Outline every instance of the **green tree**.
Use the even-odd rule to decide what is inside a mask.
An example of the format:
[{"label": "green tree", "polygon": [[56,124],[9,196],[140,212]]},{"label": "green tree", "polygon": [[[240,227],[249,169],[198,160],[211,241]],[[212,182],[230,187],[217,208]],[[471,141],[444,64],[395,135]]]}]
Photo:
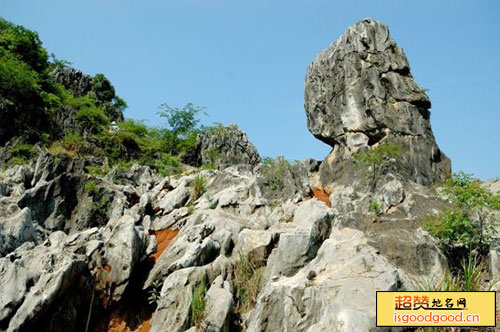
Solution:
[{"label": "green tree", "polygon": [[382,144],[374,148],[364,152],[359,152],[354,155],[354,158],[358,166],[363,169],[367,178],[371,179],[372,185],[372,192],[375,188],[381,171],[390,164],[390,161],[392,158],[397,159],[401,157],[402,148],[400,145],[392,144]]},{"label": "green tree", "polygon": [[115,90],[113,86],[109,80],[102,74],[96,74],[92,81],[92,89],[95,93],[98,101],[102,102],[106,102],[108,103],[112,102],[115,97]]},{"label": "green tree", "polygon": [[449,259],[452,263],[457,263],[469,256],[474,256],[478,254],[483,257],[488,253],[493,243],[497,242],[496,222],[492,216],[492,212],[500,209],[500,195],[495,195],[481,185],[479,181],[473,179],[472,175],[459,172],[446,181],[444,187],[444,194],[452,202],[452,207],[444,211],[439,215],[427,217],[423,223],[422,227],[439,240],[444,247]]},{"label": "green tree", "polygon": [[52,65],[55,69],[62,70],[69,67],[72,63],[66,60],[58,59],[54,53],[51,53],[50,56],[50,61]]},{"label": "green tree", "polygon": [[92,107],[85,107],[76,112],[76,119],[83,127],[87,129],[92,133],[98,133],[102,131],[109,121],[108,117],[107,117],[102,109],[93,105]]},{"label": "green tree", "polygon": [[186,104],[183,108],[174,108],[165,103],[160,106],[161,111],[157,113],[161,117],[166,118],[169,128],[174,134],[179,135],[185,136],[190,132],[198,130],[200,128],[198,126],[200,122],[198,115],[203,112],[203,108],[196,106],[191,103]]},{"label": "green tree", "polygon": [[0,19],[0,47],[6,50],[28,65],[34,70],[39,73],[43,72],[48,66],[48,55],[46,50],[42,47],[42,43],[39,38],[37,33],[18,25],[13,24],[3,19]]},{"label": "green tree", "polygon": [[459,172],[452,175],[452,177],[445,182],[445,194],[457,207],[466,211],[469,218],[477,224],[480,232],[478,242],[478,247],[483,247],[486,243],[490,242],[495,234],[495,222],[491,219],[492,211],[496,210],[500,210],[500,195],[495,195],[483,186],[479,181],[474,179],[472,175],[463,172]]},{"label": "green tree", "polygon": [[206,114],[201,107],[196,106],[191,103],[186,104],[183,108],[174,108],[165,103],[160,106],[161,111],[157,113],[161,117],[167,119],[167,128],[162,132],[164,141],[168,152],[172,154],[176,154],[187,151],[195,147],[197,135],[201,132],[199,114]]}]

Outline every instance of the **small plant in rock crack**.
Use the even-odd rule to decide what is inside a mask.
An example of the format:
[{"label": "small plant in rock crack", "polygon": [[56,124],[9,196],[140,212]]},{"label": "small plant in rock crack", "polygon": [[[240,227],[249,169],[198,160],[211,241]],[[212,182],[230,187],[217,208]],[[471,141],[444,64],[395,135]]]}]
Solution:
[{"label": "small plant in rock crack", "polygon": [[383,169],[389,165],[392,159],[397,159],[401,157],[402,150],[402,146],[394,144],[381,144],[370,150],[363,152],[359,152],[354,155],[357,167],[362,169],[366,178],[371,180],[372,184],[372,190],[373,192],[380,177]]},{"label": "small plant in rock crack", "polygon": [[148,300],[149,304],[153,305],[157,304],[160,298],[161,289],[163,285],[163,281],[159,280],[154,280],[151,284],[150,288],[148,292],[149,295]]},{"label": "small plant in rock crack", "polygon": [[376,201],[371,201],[369,204],[369,206],[370,212],[374,213],[377,217],[379,217],[383,215],[383,211],[382,204]]},{"label": "small plant in rock crack", "polygon": [[194,204],[191,203],[187,205],[187,210],[189,215],[193,214],[195,210],[195,208]]},{"label": "small plant in rock crack", "polygon": [[240,262],[235,267],[233,277],[233,283],[235,287],[236,303],[236,307],[235,312],[241,314],[245,313],[251,310],[256,304],[258,295],[261,289],[263,273],[264,267],[262,265],[252,261],[245,255],[240,252]]},{"label": "small plant in rock crack", "polygon": [[193,288],[192,293],[190,309],[190,326],[195,326],[197,331],[204,331],[202,324],[205,317],[206,306],[207,304],[205,298],[207,291],[208,278],[204,273],[199,283]]},{"label": "small plant in rock crack", "polygon": [[196,176],[191,184],[191,197],[192,201],[196,201],[197,199],[201,197],[206,190],[206,185],[207,181],[205,177],[200,174]]}]

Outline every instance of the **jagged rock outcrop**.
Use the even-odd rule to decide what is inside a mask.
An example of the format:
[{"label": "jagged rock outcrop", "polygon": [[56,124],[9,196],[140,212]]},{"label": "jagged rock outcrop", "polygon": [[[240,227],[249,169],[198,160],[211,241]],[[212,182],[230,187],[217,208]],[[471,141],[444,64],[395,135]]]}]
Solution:
[{"label": "jagged rock outcrop", "polygon": [[246,164],[253,165],[257,165],[261,159],[258,152],[252,143],[248,139],[246,133],[239,129],[237,125],[233,124],[226,126],[218,124],[198,136],[197,141],[197,146],[192,154],[184,158],[189,163],[197,166],[202,165],[211,165],[220,169],[233,165]]},{"label": "jagged rock outcrop", "polygon": [[294,275],[287,277],[276,277],[268,281],[262,291],[255,308],[249,320],[248,331],[367,331],[375,329],[375,298],[373,294],[374,290],[395,291],[401,288],[404,278],[401,273],[373,248],[368,245],[366,239],[361,232],[346,228],[342,230],[335,230],[323,243],[315,258]]},{"label": "jagged rock outcrop", "polygon": [[64,68],[56,68],[52,74],[53,78],[54,76],[54,81],[61,84],[72,92],[76,96],[83,96],[92,90],[92,85],[93,77],[89,75],[85,74],[81,71],[70,67]]},{"label": "jagged rock outcrop", "polygon": [[[449,161],[437,148],[428,119],[429,101],[413,82],[405,56],[389,36],[387,27],[372,20],[364,20],[349,29],[343,37],[315,60],[308,72],[306,100],[310,129],[316,136],[334,147],[333,153],[321,164],[313,159],[291,163],[282,158],[264,164],[244,133],[234,126],[218,126],[199,137],[196,163],[216,166],[214,170],[189,169],[183,174],[161,177],[146,166],[134,165],[128,169],[114,169],[106,173],[89,171],[104,165],[103,161],[84,158],[57,158],[41,153],[35,165],[23,165],[0,171],[0,331],[84,331],[114,330],[185,331],[375,331],[375,291],[413,290],[420,277],[440,278],[448,269],[448,263],[436,241],[421,228],[422,219],[450,207],[450,203],[440,195],[440,190],[424,185],[441,179],[449,174]],[[403,155],[384,170],[373,187],[353,169],[353,153],[370,149],[385,142],[403,145]],[[494,276],[500,275],[500,255],[492,249],[490,267]],[[484,186],[493,190],[499,188],[497,180]],[[87,82],[77,83],[74,88],[85,90]],[[199,302],[202,306],[193,306],[195,293]],[[201,285],[206,285],[206,292],[199,294]]]},{"label": "jagged rock outcrop", "polygon": [[[409,289],[414,276],[442,274],[447,266],[439,249],[428,235],[418,228],[423,215],[447,205],[428,188],[388,177],[375,193],[383,204],[384,216],[374,217],[367,208],[372,194],[364,188],[337,186],[329,200],[312,198],[318,178],[317,166],[307,161],[292,165],[283,160],[262,166],[237,165],[214,171],[204,171],[179,177],[156,178],[147,168],[136,166],[120,175],[115,171],[101,178],[89,175],[80,164],[62,161],[58,168],[52,158],[40,157],[34,169],[28,166],[7,170],[0,183],[8,189],[0,200],[5,208],[0,215],[8,227],[0,230],[1,247],[5,256],[0,259],[0,284],[19,291],[0,294],[4,309],[1,313],[0,328],[9,331],[25,331],[42,322],[56,331],[57,319],[70,320],[72,329],[82,329],[90,312],[90,331],[104,330],[117,319],[134,330],[141,324],[149,324],[151,331],[184,331],[193,326],[191,303],[194,290],[203,278],[207,278],[206,311],[201,327],[211,331],[226,331],[244,327],[249,331],[295,330],[300,331],[328,330],[332,326],[344,326],[341,330],[350,331],[360,324],[367,328],[373,328],[374,307],[370,295],[376,290]],[[52,209],[50,214],[38,212],[38,201],[22,198],[33,191],[47,192],[46,186],[70,174],[80,182],[73,190],[77,201],[69,214],[63,209]],[[254,309],[245,313],[237,312],[241,299],[235,286],[236,272],[244,256],[261,268],[261,287]],[[109,193],[112,198],[99,224],[92,223],[83,216],[92,214],[86,207],[95,204],[98,193]],[[194,180],[199,175],[206,179],[206,188],[198,198],[190,195]],[[350,300],[349,294],[355,291],[368,299],[365,306]],[[159,283],[156,303],[150,307],[147,303],[148,293]],[[81,188],[86,181],[93,181],[99,189],[91,195]],[[116,314],[116,308],[130,311],[133,323]],[[51,195],[40,194],[43,199],[54,199],[53,204],[63,197],[50,190]],[[58,230],[51,229],[45,220],[60,220]],[[66,308],[56,305],[71,302]],[[40,301],[40,296],[51,301]]]},{"label": "jagged rock outcrop", "polygon": [[413,79],[408,61],[403,51],[391,37],[387,26],[372,19],[365,19],[352,26],[335,42],[317,56],[308,69],[305,84],[305,104],[309,130],[317,138],[334,148],[321,167],[322,182],[327,185],[343,176],[352,177],[349,171],[352,166],[352,157],[354,153],[375,147],[382,143],[398,144],[403,147],[403,152],[398,164],[398,172],[406,177],[420,184],[428,184],[448,178],[451,171],[450,161],[437,145],[430,124],[430,101],[424,90],[417,85]]}]

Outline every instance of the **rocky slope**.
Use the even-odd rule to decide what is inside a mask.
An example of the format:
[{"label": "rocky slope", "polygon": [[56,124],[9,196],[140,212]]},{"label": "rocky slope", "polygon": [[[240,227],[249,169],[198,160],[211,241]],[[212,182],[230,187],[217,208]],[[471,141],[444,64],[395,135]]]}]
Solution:
[{"label": "rocky slope", "polygon": [[[450,161],[437,147],[429,122],[430,101],[412,80],[407,59],[390,36],[386,26],[373,20],[363,20],[352,27],[311,64],[306,77],[306,107],[309,129],[314,135],[335,149],[322,163],[310,159],[292,164],[283,159],[264,164],[244,133],[234,127],[199,138],[197,154],[188,157],[198,161],[220,159],[218,170],[192,170],[180,176],[160,177],[147,167],[136,165],[127,170],[114,169],[104,177],[88,173],[86,158],[62,158],[41,154],[35,164],[18,166],[2,171],[0,178],[0,331],[308,331],[366,331],[375,329],[375,291],[414,289],[414,279],[429,276],[440,276],[449,268],[446,259],[433,238],[420,227],[423,219],[446,208],[450,204],[428,185],[450,175]],[[355,152],[373,149],[384,143],[397,143],[404,147],[402,156],[385,167],[374,187],[355,167]],[[369,208],[372,201],[380,202],[380,211],[376,214]]]}]

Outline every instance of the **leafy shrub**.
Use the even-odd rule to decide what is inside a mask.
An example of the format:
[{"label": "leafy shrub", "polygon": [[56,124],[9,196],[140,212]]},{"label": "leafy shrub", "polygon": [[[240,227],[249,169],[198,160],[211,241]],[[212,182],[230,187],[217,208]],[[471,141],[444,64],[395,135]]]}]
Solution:
[{"label": "leafy shrub", "polygon": [[431,216],[426,218],[423,223],[423,227],[433,236],[439,240],[446,246],[450,248],[463,247],[469,249],[477,247],[479,243],[480,235],[481,231],[477,224],[473,223],[466,212],[460,209],[451,209],[443,211],[440,216]]},{"label": "leafy shrub", "polygon": [[[500,210],[500,195],[495,195],[481,185],[479,181],[473,179],[472,175],[461,172],[454,174],[445,183],[444,191],[447,198],[454,204],[454,211],[445,213],[441,222],[434,227],[451,227],[447,234],[442,232],[437,236],[448,238],[458,232],[459,234],[458,239],[465,241],[461,246],[468,246],[469,250],[478,249],[483,252],[487,251],[497,236],[496,227],[497,221],[493,220],[491,211],[496,210]],[[431,230],[433,226],[428,226]]]},{"label": "leafy shrub", "polygon": [[94,195],[98,192],[98,188],[95,182],[90,180],[86,182],[84,186],[85,190],[88,194],[92,196]]},{"label": "leafy shrub", "polygon": [[4,143],[14,136],[18,135],[23,131],[28,131],[32,136],[36,136],[36,130],[41,122],[45,121],[45,116],[41,94],[40,80],[39,75],[26,64],[4,50],[0,46],[0,118],[2,122],[2,134],[0,134],[0,144]]},{"label": "leafy shrub", "polygon": [[103,176],[107,174],[106,170],[99,166],[95,166],[89,165],[84,167],[86,168],[85,169],[89,174],[99,176]]},{"label": "leafy shrub", "polygon": [[32,145],[20,142],[9,147],[8,150],[11,155],[9,162],[12,165],[21,165],[26,164],[33,160],[37,154],[37,151]]},{"label": "leafy shrub", "polygon": [[197,129],[200,121],[197,117],[198,114],[202,112],[202,108],[198,107],[191,103],[186,104],[183,108],[174,108],[169,106],[169,105],[165,103],[160,106],[161,111],[158,113],[160,117],[166,118],[168,126],[171,131],[177,135],[185,135]]},{"label": "leafy shrub", "polygon": [[113,200],[112,196],[108,195],[103,191],[99,191],[97,187],[96,188],[92,195],[91,215],[92,225],[89,225],[92,227],[105,225],[108,221],[108,210]]},{"label": "leafy shrub", "polygon": [[500,195],[495,195],[481,185],[481,183],[473,178],[472,174],[468,174],[463,172],[459,172],[452,175],[452,177],[445,182],[445,193],[452,202],[462,207],[474,210],[480,214],[478,218],[485,218],[488,210],[500,210]]},{"label": "leafy shrub", "polygon": [[148,135],[148,128],[144,123],[143,121],[139,121],[131,119],[127,119],[119,123],[120,132],[128,132],[133,134],[137,136],[138,137],[144,137]]},{"label": "leafy shrub", "polygon": [[102,109],[98,107],[93,106],[91,107],[86,107],[78,110],[75,117],[77,122],[79,122],[83,127],[87,129],[92,133],[98,133],[102,131],[109,121],[108,117],[107,117]]},{"label": "leafy shrub", "polygon": [[200,174],[196,176],[191,184],[191,199],[192,201],[196,201],[206,190],[206,184],[207,180],[206,179],[203,175]]},{"label": "leafy shrub", "polygon": [[176,174],[180,171],[180,162],[177,157],[171,155],[167,153],[157,153],[150,156],[143,156],[137,163],[148,166],[162,175],[165,176]]},{"label": "leafy shrub", "polygon": [[24,143],[16,143],[18,144],[11,145],[8,149],[9,153],[13,156],[25,158],[27,160],[29,160],[36,156],[37,152],[33,145],[28,144]]},{"label": "leafy shrub", "polygon": [[3,48],[27,64],[37,72],[41,72],[48,67],[48,55],[46,50],[42,47],[42,43],[39,38],[37,33],[18,25],[13,24],[5,20],[0,18],[0,47]]},{"label": "leafy shrub", "polygon": [[262,159],[262,163],[266,165],[270,165],[273,164],[273,160],[274,162],[273,158],[269,157],[263,157]]},{"label": "leafy shrub", "polygon": [[102,74],[96,74],[92,81],[92,89],[95,93],[97,98],[102,102],[112,102],[115,95],[115,90],[113,86],[109,80]]},{"label": "leafy shrub", "polygon": [[80,134],[76,133],[69,133],[65,135],[61,141],[61,145],[67,150],[73,152],[77,154],[81,151],[85,143],[83,138]]},{"label": "leafy shrub", "polygon": [[197,136],[201,131],[199,124],[200,123],[199,114],[203,112],[203,109],[191,103],[189,103],[182,108],[174,108],[165,103],[160,106],[161,111],[157,113],[161,117],[165,118],[167,121],[167,128],[161,131],[167,152],[175,154],[192,150],[196,145],[196,140]]},{"label": "leafy shrub", "polygon": [[53,142],[49,148],[49,153],[56,156],[60,156],[75,157],[81,154],[84,148],[85,142],[83,138],[80,134],[76,133],[67,133],[61,140]]},{"label": "leafy shrub", "polygon": [[40,92],[39,78],[37,73],[30,68],[27,64],[17,59],[11,55],[5,52],[0,49],[0,92],[2,92],[2,97],[11,99],[11,101],[16,101],[21,102],[26,100],[31,101],[29,100],[37,99]]},{"label": "leafy shrub", "polygon": [[51,53],[50,56],[50,63],[54,69],[61,70],[68,68],[72,65],[72,63],[66,60],[58,59],[54,53]]},{"label": "leafy shrub", "polygon": [[288,170],[290,166],[289,162],[282,157],[279,157],[271,163],[261,168],[260,173],[260,180],[263,185],[269,187],[273,191],[282,191],[285,187],[285,177]]}]

